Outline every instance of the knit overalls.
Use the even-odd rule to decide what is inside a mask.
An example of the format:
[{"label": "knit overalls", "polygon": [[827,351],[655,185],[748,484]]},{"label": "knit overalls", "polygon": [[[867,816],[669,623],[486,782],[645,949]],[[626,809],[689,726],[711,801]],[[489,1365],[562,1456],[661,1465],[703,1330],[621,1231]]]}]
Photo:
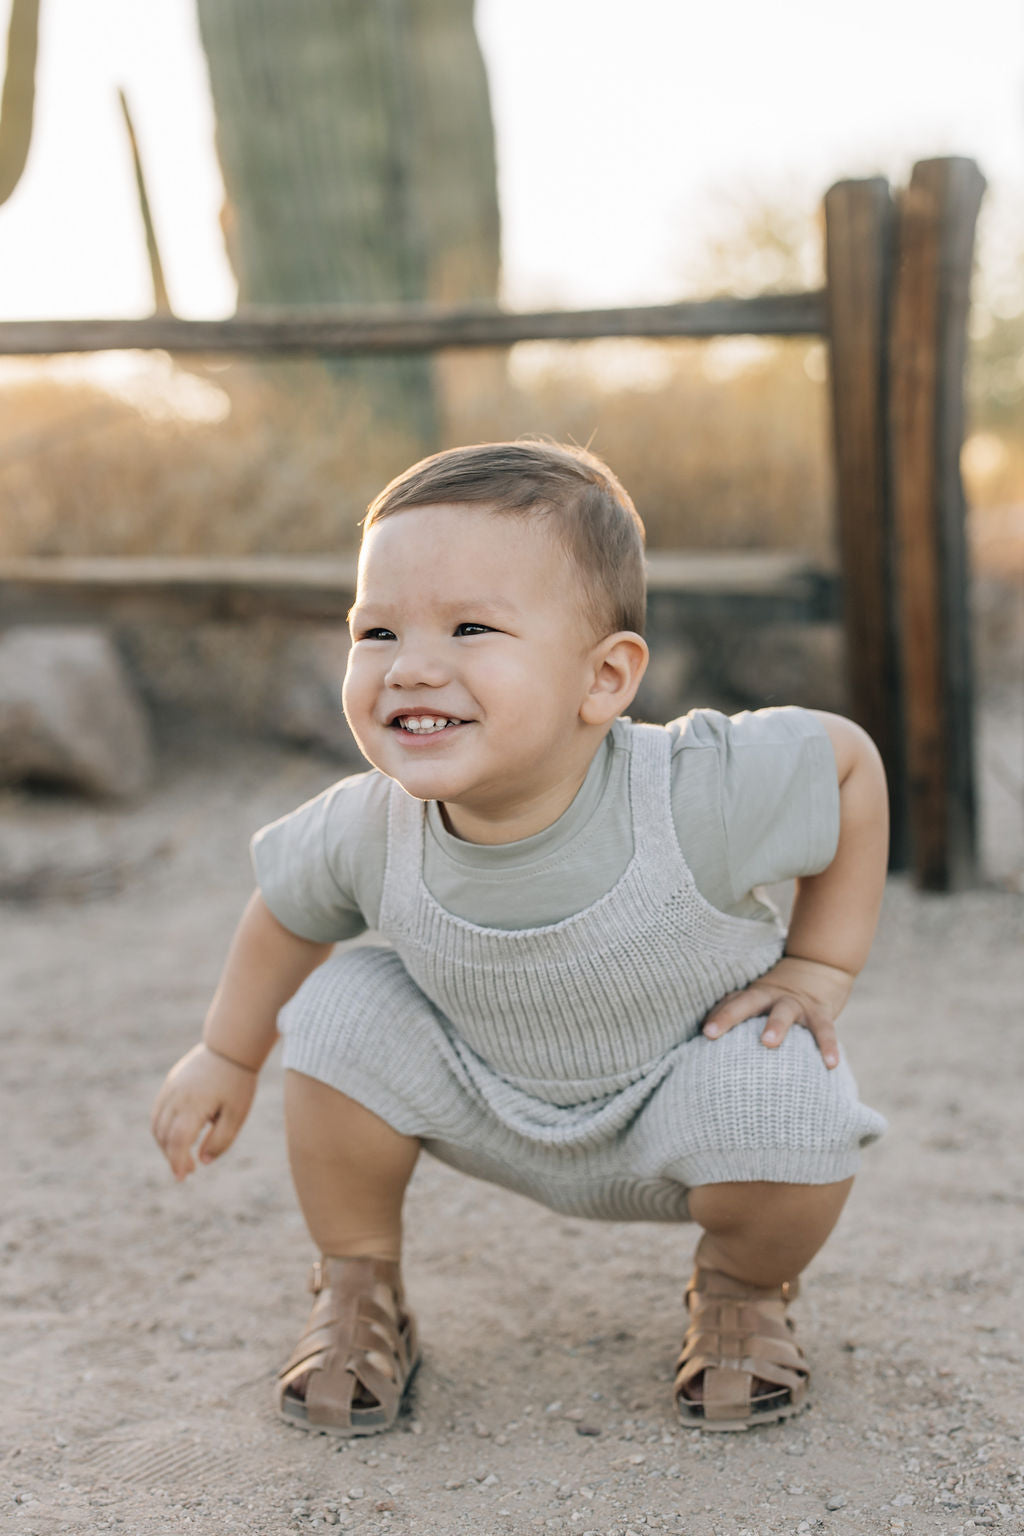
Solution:
[{"label": "knit overalls", "polygon": [[829,1073],[808,1030],[794,1028],[777,1051],[760,1045],[763,1020],[749,1020],[713,1043],[700,1034],[701,1021],[715,1002],[764,973],[781,955],[785,936],[776,924],[722,914],[700,895],[679,848],[670,801],[670,738],[658,727],[633,727],[630,772],[634,857],[612,889],[585,910],[548,926],[508,931],[478,926],[442,909],[423,880],[424,806],[395,784],[391,787],[387,860],[379,927],[391,948],[367,944],[340,949],[309,978],[281,1015],[286,1065],[353,1097],[452,1166],[526,1194],[563,1213],[611,1219],[686,1220],[688,1187],[738,1179],[828,1184],[856,1170],[859,1147],[881,1135],[885,1121],[861,1104],[846,1063]]}]

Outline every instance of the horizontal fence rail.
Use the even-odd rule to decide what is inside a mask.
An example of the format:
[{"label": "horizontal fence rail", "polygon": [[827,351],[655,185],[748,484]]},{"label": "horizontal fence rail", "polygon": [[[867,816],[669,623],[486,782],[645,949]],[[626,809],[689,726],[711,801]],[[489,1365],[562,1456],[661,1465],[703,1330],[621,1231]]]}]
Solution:
[{"label": "horizontal fence rail", "polygon": [[[343,623],[355,593],[356,557],[272,556],[168,557],[53,557],[0,560],[0,624],[164,619],[178,622],[239,621],[266,616]],[[651,605],[667,606],[689,618],[729,617],[739,606],[750,622],[826,619],[836,616],[838,579],[797,554],[754,551],[727,553],[694,551],[684,554],[652,552],[647,561]]]},{"label": "horizontal fence rail", "polygon": [[510,312],[493,305],[450,307],[407,305],[349,308],[334,306],[304,310],[264,308],[241,312],[223,320],[187,320],[162,315],[135,320],[91,319],[0,322],[0,355],[35,355],[153,348],[179,353],[270,353],[280,355],[343,355],[404,353],[460,348],[509,346],[521,341],[602,339],[610,337],[651,338],[708,338],[720,336],[823,336],[827,327],[824,291],[719,299],[665,305],[570,311]]}]

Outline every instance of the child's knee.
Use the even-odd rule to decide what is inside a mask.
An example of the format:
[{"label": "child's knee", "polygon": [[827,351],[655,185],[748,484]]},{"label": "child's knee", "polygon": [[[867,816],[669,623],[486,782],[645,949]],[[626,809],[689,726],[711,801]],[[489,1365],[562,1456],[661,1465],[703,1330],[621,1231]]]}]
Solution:
[{"label": "child's knee", "polygon": [[826,1068],[812,1035],[798,1026],[793,1027],[778,1047],[767,1048],[761,1041],[765,1018],[747,1020],[716,1041],[702,1041],[694,1063],[693,1101],[695,1111],[715,1142],[755,1150],[768,1147],[833,1148],[849,1139],[859,1108],[855,1086],[844,1063],[832,1070]]}]

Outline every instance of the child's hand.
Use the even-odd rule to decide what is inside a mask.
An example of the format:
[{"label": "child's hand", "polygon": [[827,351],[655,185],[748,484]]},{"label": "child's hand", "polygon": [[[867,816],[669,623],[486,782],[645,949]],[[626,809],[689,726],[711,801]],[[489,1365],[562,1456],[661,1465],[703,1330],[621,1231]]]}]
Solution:
[{"label": "child's hand", "polygon": [[703,1033],[710,1038],[717,1038],[744,1020],[766,1014],[767,1023],[760,1039],[768,1047],[778,1047],[794,1023],[808,1029],[814,1037],[827,1067],[833,1068],[839,1064],[839,1051],[834,1022],[849,995],[855,977],[842,969],[820,962],[784,956],[777,964],[747,988],[730,994],[713,1008],[704,1020]]},{"label": "child's hand", "polygon": [[196,1166],[191,1149],[204,1127],[209,1126],[198,1151],[199,1162],[209,1163],[229,1148],[243,1123],[252,1103],[257,1083],[257,1072],[228,1061],[201,1043],[188,1052],[170,1071],[154,1104],[151,1123],[153,1134],[167,1159],[177,1180],[182,1181]]}]

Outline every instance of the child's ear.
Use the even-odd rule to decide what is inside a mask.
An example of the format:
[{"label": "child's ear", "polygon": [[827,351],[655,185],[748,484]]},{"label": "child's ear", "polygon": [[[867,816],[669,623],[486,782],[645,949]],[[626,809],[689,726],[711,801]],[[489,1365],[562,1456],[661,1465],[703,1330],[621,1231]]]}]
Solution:
[{"label": "child's ear", "polygon": [[617,632],[603,639],[591,652],[588,688],[581,703],[580,716],[585,723],[603,725],[614,719],[626,709],[633,699],[648,664],[648,647],[641,636],[633,632]]}]

